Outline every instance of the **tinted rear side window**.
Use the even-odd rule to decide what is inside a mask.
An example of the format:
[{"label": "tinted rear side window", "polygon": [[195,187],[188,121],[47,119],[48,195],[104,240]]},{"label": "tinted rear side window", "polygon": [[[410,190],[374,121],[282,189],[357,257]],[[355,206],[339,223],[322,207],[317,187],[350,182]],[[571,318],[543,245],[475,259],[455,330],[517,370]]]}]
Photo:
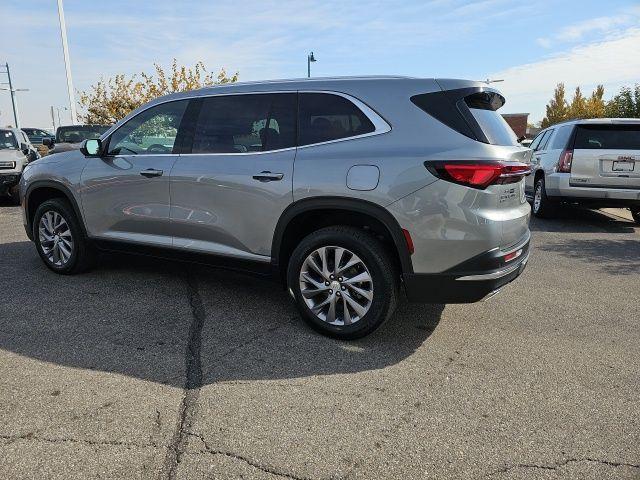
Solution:
[{"label": "tinted rear side window", "polygon": [[195,127],[192,153],[245,153],[281,149],[295,146],[296,93],[290,94],[267,94],[235,95],[208,97],[203,100],[198,120]]},{"label": "tinted rear side window", "polygon": [[517,138],[514,132],[502,116],[496,110],[502,106],[504,100],[498,101],[502,98],[498,95],[482,92],[465,97],[465,101],[471,113],[483,132],[490,144],[497,145],[518,145]]},{"label": "tinted rear side window", "polygon": [[640,125],[619,125],[579,125],[577,128],[574,149],[608,149],[631,150],[640,150]]},{"label": "tinted rear side window", "polygon": [[302,93],[299,97],[299,145],[305,145],[346,138],[373,132],[375,128],[373,124],[369,119],[359,108],[346,98],[337,95],[321,93]]},{"label": "tinted rear side window", "polygon": [[568,125],[557,128],[557,132],[550,145],[549,149],[565,149],[567,146],[571,135],[573,130],[573,126]]}]

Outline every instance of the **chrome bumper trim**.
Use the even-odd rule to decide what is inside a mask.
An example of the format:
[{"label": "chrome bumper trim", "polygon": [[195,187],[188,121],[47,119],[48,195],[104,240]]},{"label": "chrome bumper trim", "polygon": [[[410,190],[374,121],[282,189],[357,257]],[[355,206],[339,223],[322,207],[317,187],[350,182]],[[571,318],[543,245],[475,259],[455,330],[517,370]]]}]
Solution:
[{"label": "chrome bumper trim", "polygon": [[485,274],[472,275],[460,277],[455,280],[462,281],[475,281],[492,280],[497,279],[510,274],[524,266],[527,262],[529,257],[529,252],[526,256],[519,262],[515,264],[501,270]]}]

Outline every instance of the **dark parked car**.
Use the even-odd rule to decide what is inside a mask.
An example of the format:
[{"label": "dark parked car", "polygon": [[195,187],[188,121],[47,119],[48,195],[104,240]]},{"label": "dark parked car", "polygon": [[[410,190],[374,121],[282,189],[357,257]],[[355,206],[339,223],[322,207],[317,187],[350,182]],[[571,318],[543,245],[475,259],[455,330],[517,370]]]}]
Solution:
[{"label": "dark parked car", "polygon": [[62,126],[57,128],[55,138],[53,139],[43,139],[42,143],[52,149],[50,153],[56,153],[73,150],[78,150],[82,142],[89,139],[97,139],[110,128],[110,126],[100,125],[72,125],[68,126]]},{"label": "dark parked car", "polygon": [[43,140],[46,138],[54,139],[54,135],[51,133],[45,130],[37,128],[32,128],[24,128],[20,129],[28,136],[30,143],[35,146],[43,144]]}]

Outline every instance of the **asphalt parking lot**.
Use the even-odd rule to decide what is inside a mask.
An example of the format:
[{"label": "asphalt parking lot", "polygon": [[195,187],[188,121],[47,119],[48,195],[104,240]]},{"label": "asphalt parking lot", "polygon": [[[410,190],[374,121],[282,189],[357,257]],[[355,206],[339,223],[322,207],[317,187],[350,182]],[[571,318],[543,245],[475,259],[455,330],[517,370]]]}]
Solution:
[{"label": "asphalt parking lot", "polygon": [[23,231],[19,209],[3,202],[0,211],[0,478],[87,478],[404,479],[640,479],[640,229],[629,220],[600,212],[568,211],[559,220],[532,221],[533,249],[528,268],[518,281],[487,302],[470,305],[402,305],[395,318],[369,338],[347,343],[324,338],[303,326],[283,289],[268,281],[197,266],[121,256],[106,256],[97,270],[81,276],[60,277],[46,270]]}]

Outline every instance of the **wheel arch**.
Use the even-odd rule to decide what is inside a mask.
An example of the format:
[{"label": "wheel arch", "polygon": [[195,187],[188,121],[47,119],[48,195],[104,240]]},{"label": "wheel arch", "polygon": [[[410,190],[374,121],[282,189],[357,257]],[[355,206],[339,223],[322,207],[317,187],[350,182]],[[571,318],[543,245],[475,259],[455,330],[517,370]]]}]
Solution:
[{"label": "wheel arch", "polygon": [[[353,225],[371,229],[385,238],[394,247],[392,255],[402,273],[413,273],[413,267],[404,235],[400,226],[395,218],[383,207],[365,200],[341,197],[317,197],[297,201],[290,205],[282,214],[276,226],[271,250],[272,266],[277,270],[283,271],[286,264],[286,260],[300,240],[310,233],[326,226],[335,225]],[[313,221],[317,222],[312,227],[309,223]]]},{"label": "wheel arch", "polygon": [[24,206],[26,217],[27,225],[26,229],[30,239],[33,240],[32,236],[33,228],[33,220],[38,206],[47,200],[54,198],[61,198],[67,200],[72,207],[77,217],[81,227],[83,235],[87,236],[86,230],[80,208],[74,196],[69,188],[65,185],[59,182],[50,180],[39,180],[29,185],[25,195],[25,202]]}]

